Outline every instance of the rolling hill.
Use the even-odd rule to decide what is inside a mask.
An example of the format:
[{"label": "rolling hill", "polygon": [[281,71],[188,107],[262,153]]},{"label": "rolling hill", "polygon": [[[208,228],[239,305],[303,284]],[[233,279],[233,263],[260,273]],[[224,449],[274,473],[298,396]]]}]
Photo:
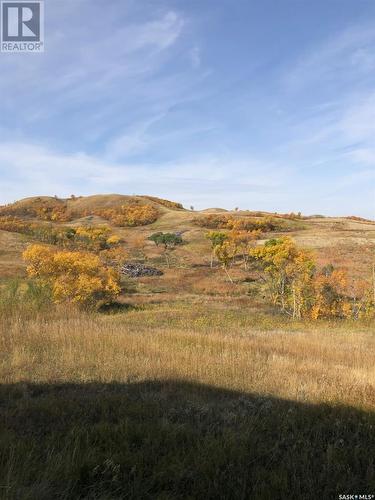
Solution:
[{"label": "rolling hill", "polygon": [[[268,238],[287,234],[299,245],[313,250],[319,264],[324,265],[328,263],[347,269],[354,278],[369,274],[375,242],[375,222],[347,217],[297,216],[292,218],[287,214],[283,215],[251,211],[230,211],[217,208],[195,211],[185,209],[178,203],[153,197],[111,194],[63,199],[57,199],[53,197],[36,197],[24,199],[0,208],[0,215],[15,216],[22,220],[40,222],[58,227],[62,224],[69,226],[86,225],[107,225],[122,238],[131,259],[137,260],[146,258],[159,265],[164,265],[160,256],[160,251],[146,237],[157,231],[182,233],[186,244],[176,249],[173,254],[175,262],[173,273],[167,269],[163,278],[151,281],[161,288],[176,293],[202,293],[222,289],[222,293],[233,293],[232,287],[216,271],[209,270],[210,246],[205,236],[209,229],[194,222],[201,217],[210,216],[223,216],[241,219],[256,219],[260,220],[273,217],[284,225],[283,230],[264,234],[260,242]],[[30,241],[27,236],[0,230],[0,277],[23,276],[24,266],[20,255]],[[157,212],[157,219],[149,224],[132,227],[117,227],[100,215],[105,210],[114,210],[126,205],[147,206],[153,207]],[[41,220],[34,213],[36,209],[45,208],[62,209],[69,216],[62,222]],[[246,277],[246,273],[237,268],[234,273],[239,282]],[[140,247],[144,247],[145,254],[141,256]],[[240,285],[244,292],[247,285]],[[146,277],[142,282],[149,283]]]}]

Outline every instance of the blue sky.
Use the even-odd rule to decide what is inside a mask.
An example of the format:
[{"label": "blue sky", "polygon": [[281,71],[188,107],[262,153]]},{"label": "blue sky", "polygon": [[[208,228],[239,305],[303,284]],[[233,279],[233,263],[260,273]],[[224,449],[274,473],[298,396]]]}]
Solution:
[{"label": "blue sky", "polygon": [[5,203],[26,196],[45,194],[64,196],[103,193],[148,194],[169,198],[200,209],[215,206],[285,212],[296,211],[312,214],[375,216],[375,2],[370,0],[70,0],[46,0],[46,46],[43,54],[0,53],[0,202]]}]

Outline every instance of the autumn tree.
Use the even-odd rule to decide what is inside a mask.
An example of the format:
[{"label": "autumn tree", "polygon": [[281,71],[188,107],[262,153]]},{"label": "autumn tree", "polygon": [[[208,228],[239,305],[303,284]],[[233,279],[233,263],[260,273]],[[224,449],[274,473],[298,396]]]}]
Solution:
[{"label": "autumn tree", "polygon": [[37,198],[28,200],[28,201],[17,202],[0,208],[0,214],[7,216],[24,217],[26,216],[35,218],[46,221],[56,221],[61,222],[71,220],[67,210],[67,203],[65,200],[61,200],[56,197],[54,198],[47,198],[37,197]]},{"label": "autumn tree", "polygon": [[98,256],[86,252],[68,251],[60,251],[41,245],[31,245],[23,252],[23,257],[27,264],[27,270],[29,277],[51,287],[54,303],[72,302],[82,306],[98,306],[102,304],[111,302],[120,292],[119,279],[118,273],[114,270],[103,266]]},{"label": "autumn tree", "polygon": [[375,300],[373,288],[367,280],[358,280],[355,284],[356,291],[355,292],[353,304],[353,315],[355,318],[374,317],[375,313]]},{"label": "autumn tree", "polygon": [[230,275],[228,269],[232,263],[237,254],[237,247],[234,242],[229,240],[225,240],[222,244],[217,245],[214,249],[215,254],[221,264],[223,269],[228,277],[231,283],[233,283],[233,280]]},{"label": "autumn tree", "polygon": [[245,270],[249,269],[248,268],[248,264],[250,259],[250,253],[251,249],[255,246],[256,242],[261,236],[262,233],[260,229],[250,231],[236,230],[234,229],[228,233],[227,238],[235,244],[237,248],[237,252],[242,258]]},{"label": "autumn tree", "polygon": [[268,286],[272,300],[274,304],[280,306],[282,310],[295,318],[300,318],[303,314],[310,306],[309,301],[311,297],[311,279],[314,273],[315,265],[309,252],[299,249],[289,237],[268,240],[263,246],[252,249],[250,253],[252,258],[260,262],[267,278]]},{"label": "autumn tree", "polygon": [[210,266],[212,269],[213,265],[213,261],[215,254],[215,248],[218,246],[222,245],[224,242],[228,237],[225,233],[217,231],[209,231],[205,236],[211,243],[211,257]]},{"label": "autumn tree", "polygon": [[373,315],[375,305],[372,295],[372,289],[368,280],[364,279],[349,280],[348,276],[345,270],[341,269],[336,269],[330,265],[331,272],[327,273],[327,265],[322,271],[315,276],[313,281],[314,291],[314,300],[310,315],[314,319],[336,317],[357,319]]},{"label": "autumn tree", "polygon": [[87,250],[96,252],[118,246],[121,242],[120,238],[107,226],[84,226],[72,227],[61,225],[43,224],[35,222],[24,221],[18,217],[10,216],[0,216],[0,229],[27,235],[36,240],[45,243],[59,246],[70,249]]},{"label": "autumn tree", "polygon": [[347,286],[347,274],[342,270],[336,270],[332,267],[332,271],[328,273],[325,269],[320,273],[316,275],[313,281],[314,300],[311,310],[311,316],[313,319],[334,317],[350,317],[352,312],[351,305],[348,299],[345,295],[345,290]]},{"label": "autumn tree", "polygon": [[76,246],[80,246],[87,250],[98,251],[106,249],[116,245],[120,242],[120,238],[116,235],[112,234],[112,232],[110,228],[106,226],[79,226],[75,231],[75,239],[74,239]]},{"label": "autumn tree", "polygon": [[365,280],[356,280],[350,284],[345,270],[335,268],[330,263],[318,271],[310,253],[303,249],[298,248],[290,238],[286,237],[267,241],[263,246],[252,249],[250,253],[255,262],[260,263],[267,278],[268,286],[273,303],[280,306],[282,310],[294,318],[309,317],[315,320],[322,318],[359,318],[373,314],[375,304],[372,298],[372,291],[369,282]]}]

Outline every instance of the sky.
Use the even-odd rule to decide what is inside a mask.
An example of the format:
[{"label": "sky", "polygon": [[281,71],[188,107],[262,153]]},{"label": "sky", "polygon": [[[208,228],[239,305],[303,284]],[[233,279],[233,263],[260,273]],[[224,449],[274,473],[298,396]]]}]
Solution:
[{"label": "sky", "polygon": [[103,193],[146,194],[170,199],[198,209],[217,207],[311,214],[375,216],[375,1],[369,0],[45,0],[45,52],[36,54],[0,53],[0,204],[35,195],[55,195],[63,197]]}]

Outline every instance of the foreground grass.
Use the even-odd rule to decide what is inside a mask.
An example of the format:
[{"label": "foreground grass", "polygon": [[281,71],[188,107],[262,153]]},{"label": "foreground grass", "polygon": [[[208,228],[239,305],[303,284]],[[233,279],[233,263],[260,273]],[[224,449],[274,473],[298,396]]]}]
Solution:
[{"label": "foreground grass", "polygon": [[233,298],[223,302],[213,299],[132,306],[115,315],[88,315],[68,310],[1,318],[0,399],[1,498],[147,498],[336,498],[339,493],[372,493],[375,488],[373,453],[375,442],[375,338],[372,325],[341,323],[294,323],[251,309],[246,301]]}]

